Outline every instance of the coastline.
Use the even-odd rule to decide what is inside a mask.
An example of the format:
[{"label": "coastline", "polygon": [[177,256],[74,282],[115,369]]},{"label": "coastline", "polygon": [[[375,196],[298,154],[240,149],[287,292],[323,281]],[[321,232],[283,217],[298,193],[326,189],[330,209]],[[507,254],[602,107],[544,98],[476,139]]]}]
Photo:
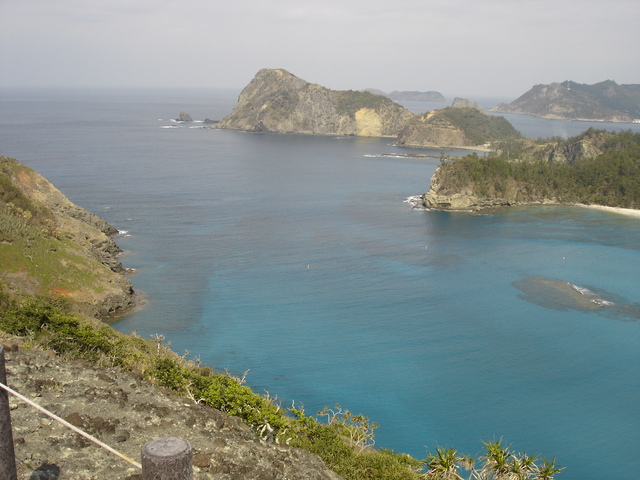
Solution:
[{"label": "coastline", "polygon": [[616,214],[624,215],[629,217],[640,218],[640,209],[633,209],[616,207],[612,207],[600,205],[594,205],[576,204],[574,205],[587,208],[594,209]]}]

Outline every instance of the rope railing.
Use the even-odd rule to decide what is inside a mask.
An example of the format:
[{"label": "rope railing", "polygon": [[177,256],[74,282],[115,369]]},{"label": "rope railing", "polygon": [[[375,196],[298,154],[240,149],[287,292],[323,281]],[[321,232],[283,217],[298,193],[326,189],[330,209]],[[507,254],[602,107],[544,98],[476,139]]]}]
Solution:
[{"label": "rope railing", "polygon": [[88,440],[119,457],[127,462],[140,469],[142,469],[142,465],[129,457],[119,452],[108,445],[51,412],[2,383],[0,383],[0,387],[27,404],[35,408],[49,417],[58,422],[82,436]]},{"label": "rope railing", "polygon": [[124,460],[142,471],[142,480],[193,480],[192,457],[191,444],[177,437],[164,437],[153,440],[144,445],[141,451],[142,464],[137,462],[34,402],[18,392],[7,386],[4,348],[0,344],[0,480],[17,480],[17,472],[15,460],[8,394],[12,395],[95,444]]}]

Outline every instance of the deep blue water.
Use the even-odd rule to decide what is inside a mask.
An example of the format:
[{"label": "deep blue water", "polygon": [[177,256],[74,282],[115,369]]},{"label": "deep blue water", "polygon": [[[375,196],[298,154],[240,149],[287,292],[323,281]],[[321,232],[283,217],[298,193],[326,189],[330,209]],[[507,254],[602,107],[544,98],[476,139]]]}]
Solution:
[{"label": "deep blue water", "polygon": [[[439,444],[476,455],[484,442],[503,437],[514,449],[553,457],[566,468],[559,479],[638,478],[640,442],[640,293],[637,270],[640,265],[640,220],[586,209],[551,207],[513,209],[485,216],[411,210],[404,198],[426,191],[439,159],[379,156],[394,153],[425,152],[391,147],[388,139],[258,135],[196,128],[171,122],[183,109],[198,119],[223,117],[232,109],[237,91],[27,92],[6,90],[0,99],[0,154],[15,157],[43,174],[73,201],[97,213],[125,232],[116,242],[127,251],[122,263],[137,270],[133,286],[146,297],[146,306],[114,326],[121,331],[165,335],[180,354],[187,349],[205,363],[240,375],[248,369],[248,383],[257,391],[267,390],[288,406],[293,400],[311,413],[337,403],[378,423],[377,444],[422,458]],[[514,126],[532,137],[555,135],[563,128],[573,136],[585,122],[552,122],[515,115]],[[562,281],[586,288],[615,305],[593,312],[573,308]],[[640,125],[613,125],[617,128],[640,130]]]}]

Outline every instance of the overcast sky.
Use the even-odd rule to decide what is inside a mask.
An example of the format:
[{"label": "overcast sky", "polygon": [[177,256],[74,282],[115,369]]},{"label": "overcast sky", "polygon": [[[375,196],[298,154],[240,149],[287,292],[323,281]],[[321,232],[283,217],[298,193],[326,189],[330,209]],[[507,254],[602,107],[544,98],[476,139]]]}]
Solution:
[{"label": "overcast sky", "polygon": [[244,87],[261,67],[284,68],[307,81],[335,89],[436,90],[448,95],[517,97],[536,84],[568,80],[590,84],[609,79],[622,83],[640,83],[640,0],[211,0],[0,0],[0,86],[47,86]]}]

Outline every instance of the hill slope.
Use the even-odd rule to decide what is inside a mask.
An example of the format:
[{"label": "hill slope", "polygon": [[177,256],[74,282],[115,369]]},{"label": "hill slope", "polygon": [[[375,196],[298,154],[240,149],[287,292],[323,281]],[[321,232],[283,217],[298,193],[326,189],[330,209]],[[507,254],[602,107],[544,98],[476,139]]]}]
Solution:
[{"label": "hill slope", "polygon": [[449,107],[442,109],[428,112],[413,120],[400,132],[395,142],[396,145],[418,147],[470,147],[481,146],[499,140],[510,138],[517,138],[521,136],[510,123],[502,117],[491,116],[484,113],[477,108],[469,107]]},{"label": "hill slope", "polygon": [[28,295],[49,295],[67,298],[83,313],[102,318],[121,313],[134,305],[134,300],[131,282],[123,276],[124,270],[117,256],[121,251],[111,237],[117,230],[95,215],[69,201],[61,192],[36,172],[7,157],[0,157],[0,254],[2,261],[0,272],[0,282],[5,283],[15,296]]},{"label": "hill slope", "polygon": [[385,97],[367,92],[353,91],[334,91],[321,86],[309,83],[282,69],[262,69],[242,91],[237,104],[229,115],[217,124],[215,128],[235,129],[254,132],[370,136],[379,137],[396,135],[409,119],[413,118],[413,114]]},{"label": "hill slope", "polygon": [[424,205],[429,208],[458,209],[480,209],[489,207],[525,204],[587,204],[636,209],[640,208],[640,134],[628,132],[613,133],[602,130],[589,129],[581,135],[556,144],[538,145],[530,141],[507,142],[498,150],[484,158],[475,155],[469,155],[441,165],[432,176],[430,189],[423,197]]},{"label": "hill slope", "polygon": [[537,85],[510,104],[500,104],[492,110],[499,112],[528,114],[544,118],[552,118],[576,120],[587,120],[621,122],[630,122],[640,118],[640,85],[636,84],[624,85],[618,85],[614,81],[609,80],[592,85],[581,84],[569,81],[547,85]]}]

